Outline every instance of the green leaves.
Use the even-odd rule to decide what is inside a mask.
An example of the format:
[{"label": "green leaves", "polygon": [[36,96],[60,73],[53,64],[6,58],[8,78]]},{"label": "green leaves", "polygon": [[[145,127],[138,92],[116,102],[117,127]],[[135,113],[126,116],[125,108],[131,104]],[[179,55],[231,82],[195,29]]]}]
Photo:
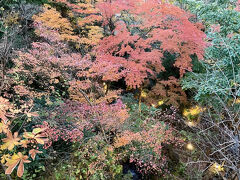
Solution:
[{"label": "green leaves", "polygon": [[[204,62],[202,64],[203,69],[202,72],[195,68],[193,68],[194,72],[188,73],[182,81],[183,89],[192,89],[196,92],[195,96],[195,100],[205,103],[219,103],[216,101],[210,101],[211,98],[215,98],[217,97],[226,100],[232,97],[238,96],[239,89],[238,85],[233,87],[231,81],[235,84],[240,84],[239,72],[240,66],[239,67],[240,59],[240,34],[239,36],[240,23],[238,19],[240,18],[240,13],[234,10],[234,1],[220,1],[223,3],[219,3],[219,1],[207,3],[202,2],[189,1],[187,0],[186,2],[191,10],[197,14],[198,18],[202,20],[206,26],[206,31],[208,38],[209,44],[210,46],[206,49]],[[214,29],[218,26],[218,30]]]}]

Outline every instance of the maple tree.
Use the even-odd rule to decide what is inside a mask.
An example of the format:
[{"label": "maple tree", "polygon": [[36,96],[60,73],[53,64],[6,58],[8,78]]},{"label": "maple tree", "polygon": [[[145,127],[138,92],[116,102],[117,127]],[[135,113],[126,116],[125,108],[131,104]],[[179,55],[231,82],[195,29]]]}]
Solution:
[{"label": "maple tree", "polygon": [[98,6],[101,11],[104,21],[103,25],[106,30],[105,34],[110,34],[101,40],[98,47],[96,49],[96,60],[92,68],[89,70],[92,76],[101,76],[103,81],[117,81],[124,78],[126,85],[132,88],[139,88],[143,83],[145,79],[151,75],[153,76],[160,72],[164,71],[164,67],[161,60],[165,51],[177,54],[177,57],[173,67],[178,68],[180,77],[187,71],[191,71],[192,67],[192,60],[190,56],[196,54],[200,60],[203,58],[204,49],[207,45],[204,41],[205,35],[202,31],[198,29],[196,24],[190,21],[191,14],[188,13],[173,5],[159,2],[154,0],[145,2],[136,0],[134,1],[110,1],[99,3]]},{"label": "maple tree", "polygon": [[[145,179],[152,179],[148,177],[169,175],[181,169],[181,158],[176,158],[171,168],[172,157],[169,153],[176,148],[183,147],[184,142],[181,138],[188,140],[188,134],[184,131],[189,127],[197,128],[201,121],[201,115],[205,109],[198,106],[194,106],[188,110],[182,108],[182,103],[187,103],[187,96],[181,87],[180,80],[187,72],[192,71],[194,62],[202,59],[207,44],[203,30],[207,30],[195,16],[175,5],[179,1],[151,0],[47,0],[45,5],[39,6],[28,18],[26,25],[30,35],[28,44],[11,50],[12,55],[7,62],[9,67],[5,71],[1,78],[4,82],[0,92],[0,132],[1,164],[4,172],[12,177],[16,175],[25,179],[33,179],[41,176],[59,179],[127,179],[124,171],[126,163],[135,167],[137,173]],[[5,17],[5,24],[19,26],[18,22],[22,17],[20,12]],[[213,33],[220,33],[223,27],[217,23],[211,26]],[[183,109],[183,113],[179,111],[175,108]],[[186,124],[185,119],[192,122]],[[185,118],[182,122],[180,116]]]}]

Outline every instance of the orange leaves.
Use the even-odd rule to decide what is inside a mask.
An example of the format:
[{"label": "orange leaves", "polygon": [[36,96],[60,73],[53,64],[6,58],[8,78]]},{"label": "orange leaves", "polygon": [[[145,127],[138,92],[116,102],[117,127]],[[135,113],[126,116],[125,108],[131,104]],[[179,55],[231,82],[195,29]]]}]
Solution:
[{"label": "orange leaves", "polygon": [[23,175],[24,169],[24,163],[28,163],[32,162],[28,160],[28,156],[25,155],[25,157],[21,152],[17,152],[19,153],[13,155],[10,159],[7,159],[7,163],[6,164],[7,168],[5,172],[5,174],[11,174],[12,172],[16,167],[18,165],[17,173],[18,177],[21,177]]},{"label": "orange leaves", "polygon": [[29,90],[28,91],[26,87],[21,85],[16,85],[18,86],[14,86],[14,88],[15,92],[21,96],[28,95],[30,93]]},{"label": "orange leaves", "polygon": [[27,146],[29,143],[29,141],[25,139],[23,140],[21,140],[20,143],[22,146],[22,147],[27,148],[29,146]]},{"label": "orange leaves", "polygon": [[117,136],[116,140],[115,138],[114,147],[117,148],[130,144],[133,141],[139,141],[141,140],[141,136],[140,133],[136,133],[129,131],[125,131],[121,134],[123,135]]},{"label": "orange leaves", "polygon": [[12,109],[12,106],[7,99],[4,98],[0,96],[0,120],[1,118],[4,122],[5,123],[6,123],[8,119],[7,118],[7,114],[8,116],[7,109],[8,111],[11,107]]},{"label": "orange leaves", "polygon": [[25,138],[30,140],[34,140],[38,143],[43,145],[47,140],[44,135],[40,134],[40,133],[44,131],[45,129],[40,128],[36,128],[31,132],[25,132],[23,136]]},{"label": "orange leaves", "polygon": [[[60,36],[62,41],[63,40],[71,40],[75,41],[78,39],[77,36],[74,36],[73,29],[71,24],[68,20],[68,19],[62,17],[60,13],[53,8],[48,5],[45,5],[45,6],[42,13],[33,16],[33,20],[37,23],[49,30],[55,30]],[[37,35],[38,34],[41,32],[37,31]],[[51,33],[51,31],[47,32],[50,33]],[[45,33],[47,33],[46,31]]]},{"label": "orange leaves", "polygon": [[95,14],[91,15],[90,15],[84,18],[79,18],[78,21],[78,25],[81,26],[85,26],[85,25],[94,23],[96,21],[101,21],[102,19],[102,17],[98,15],[93,15]]},{"label": "orange leaves", "polygon": [[[93,2],[94,1],[89,1],[73,2],[66,0],[56,0],[56,2],[60,3],[64,3],[60,5],[66,4],[65,5],[65,6],[68,10],[68,16],[70,17],[68,23],[64,23],[68,29],[72,32],[63,34],[62,35],[61,30],[58,26],[58,29],[60,29],[60,33],[66,40],[70,40],[76,43],[76,48],[81,48],[85,47],[86,49],[91,48],[96,45],[103,36],[103,31],[101,27],[97,25],[96,24],[96,23],[100,23],[102,21],[102,17],[99,13],[99,9],[96,8]],[[79,32],[78,33],[74,32],[74,36],[72,28],[74,27],[77,28]],[[62,19],[66,19],[59,16],[57,17],[63,21]],[[52,14],[56,14],[56,12],[52,12]],[[57,20],[55,27],[58,23]],[[54,24],[50,26],[54,27]],[[68,34],[68,38],[66,35]],[[71,36],[69,36],[70,33]],[[52,21],[54,20],[49,20]]]},{"label": "orange leaves", "polygon": [[42,13],[38,15],[33,17],[33,18],[36,22],[43,23],[43,25],[52,29],[60,30],[63,34],[64,33],[72,34],[72,30],[71,25],[66,18],[63,18],[60,13],[56,11],[57,10],[47,5],[43,8],[43,13]]},{"label": "orange leaves", "polygon": [[39,116],[37,112],[27,112],[26,114],[28,118],[34,117],[38,117]]},{"label": "orange leaves", "polygon": [[[31,132],[25,132],[23,136],[23,137],[27,139],[21,140],[20,136],[19,138],[18,136],[18,132],[15,132],[14,135],[9,131],[6,138],[2,139],[4,143],[1,147],[2,150],[9,149],[7,150],[12,151],[14,147],[18,145],[22,145],[22,147],[27,148],[29,143],[40,144],[44,144],[46,140],[45,136],[41,135],[40,133],[44,131],[45,129],[40,128],[36,128]],[[1,159],[1,163],[6,165],[7,167],[5,174],[11,174],[12,172],[16,167],[18,165],[17,173],[18,177],[22,177],[24,170],[24,163],[29,163],[32,161],[28,160],[28,156],[24,155],[20,152],[19,151],[16,155],[15,153],[11,156],[8,154],[3,155]],[[35,158],[37,153],[41,153],[43,152],[36,150],[38,149],[32,149],[28,152],[34,161]]]},{"label": "orange leaves", "polygon": [[164,103],[167,105],[175,105],[173,106],[178,107],[182,104],[186,104],[187,102],[187,97],[184,91],[182,89],[179,80],[172,76],[171,77],[170,75],[169,80],[163,81],[158,81],[155,86],[153,86],[151,90],[148,94],[148,97],[144,99],[145,102],[150,105],[153,104],[157,105],[159,100],[164,100]]},{"label": "orange leaves", "polygon": [[15,132],[13,136],[11,132],[8,132],[7,136],[8,137],[1,140],[5,143],[1,146],[1,149],[5,149],[12,150],[15,146],[19,145],[20,138],[18,136],[18,132]]},{"label": "orange leaves", "polygon": [[100,40],[103,36],[103,29],[97,26],[91,26],[93,25],[89,26],[90,25],[86,26],[85,25],[85,30],[82,32],[86,33],[86,36],[84,37],[80,37],[80,41],[79,42],[80,44],[84,44],[90,46],[94,46],[98,44]]},{"label": "orange leaves", "polygon": [[0,124],[0,133],[5,133],[6,135],[9,131],[9,128],[10,122],[5,123],[3,120]]},{"label": "orange leaves", "polygon": [[[44,135],[40,134],[46,129],[40,128],[36,128],[31,132],[25,132],[23,136],[23,137],[27,139],[22,139],[22,137],[18,136],[18,132],[16,132],[12,133],[9,126],[10,126],[10,122],[5,123],[2,119],[2,121],[0,124],[0,133],[3,133],[7,136],[1,140],[3,143],[0,148],[2,150],[6,150],[2,152],[8,152],[9,150],[9,154],[3,154],[1,151],[1,163],[6,165],[7,167],[5,174],[11,174],[12,172],[16,167],[18,165],[17,173],[18,177],[22,177],[24,170],[24,163],[28,163],[32,162],[28,160],[28,156],[24,155],[20,152],[19,151],[16,155],[15,153],[11,156],[10,154],[14,152],[15,152],[15,147],[20,145],[25,148],[27,148],[30,143],[35,145],[36,147],[36,144],[41,144],[43,145],[47,139],[46,139]],[[29,152],[33,160],[34,160],[37,153],[42,153],[42,152],[35,149],[31,149]],[[28,113],[32,115],[30,116],[34,116],[36,115],[33,111],[33,113]]]},{"label": "orange leaves", "polygon": [[35,149],[31,149],[29,152],[29,154],[30,154],[32,159],[35,160],[36,154],[38,153],[42,153],[42,152]]}]

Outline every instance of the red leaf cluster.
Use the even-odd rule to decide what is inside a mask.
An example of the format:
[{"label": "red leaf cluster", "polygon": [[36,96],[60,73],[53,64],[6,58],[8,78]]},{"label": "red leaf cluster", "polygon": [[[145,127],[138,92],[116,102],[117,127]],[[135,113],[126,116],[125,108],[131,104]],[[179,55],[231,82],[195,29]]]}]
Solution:
[{"label": "red leaf cluster", "polygon": [[116,81],[122,78],[124,78],[127,85],[133,88],[137,88],[141,86],[144,80],[148,77],[158,73],[164,70],[161,59],[166,51],[177,54],[177,57],[174,66],[179,68],[181,78],[185,72],[192,70],[192,60],[190,55],[196,54],[200,60],[203,58],[204,49],[206,46],[205,40],[205,35],[202,31],[198,29],[199,24],[196,25],[188,19],[192,16],[183,10],[173,5],[153,0],[145,1],[135,0],[129,1],[125,0],[115,1],[105,2],[99,3],[98,6],[102,14],[106,31],[109,35],[101,40],[99,45],[96,50],[96,59],[95,63],[91,69],[91,72],[97,76],[101,76],[104,80]]}]

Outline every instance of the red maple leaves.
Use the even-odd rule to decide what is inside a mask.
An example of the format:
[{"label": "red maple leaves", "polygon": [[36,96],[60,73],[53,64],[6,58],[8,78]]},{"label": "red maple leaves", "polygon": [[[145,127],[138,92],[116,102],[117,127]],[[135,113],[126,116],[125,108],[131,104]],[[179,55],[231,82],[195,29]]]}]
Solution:
[{"label": "red maple leaves", "polygon": [[200,60],[203,58],[204,48],[207,46],[204,40],[205,34],[197,28],[197,25],[190,21],[189,22],[190,14],[173,5],[164,3],[153,0],[145,2],[137,0],[131,1],[123,0],[119,1],[102,2],[98,6],[103,16],[106,33],[111,34],[103,39],[96,50],[97,56],[95,63],[90,70],[93,75],[100,76],[105,80],[116,81],[124,77],[126,84],[132,88],[137,88],[141,86],[145,78],[158,73],[164,70],[161,59],[166,51],[177,54],[177,57],[174,66],[178,68],[181,76],[187,71],[191,71],[192,67],[190,55],[196,54]]}]

